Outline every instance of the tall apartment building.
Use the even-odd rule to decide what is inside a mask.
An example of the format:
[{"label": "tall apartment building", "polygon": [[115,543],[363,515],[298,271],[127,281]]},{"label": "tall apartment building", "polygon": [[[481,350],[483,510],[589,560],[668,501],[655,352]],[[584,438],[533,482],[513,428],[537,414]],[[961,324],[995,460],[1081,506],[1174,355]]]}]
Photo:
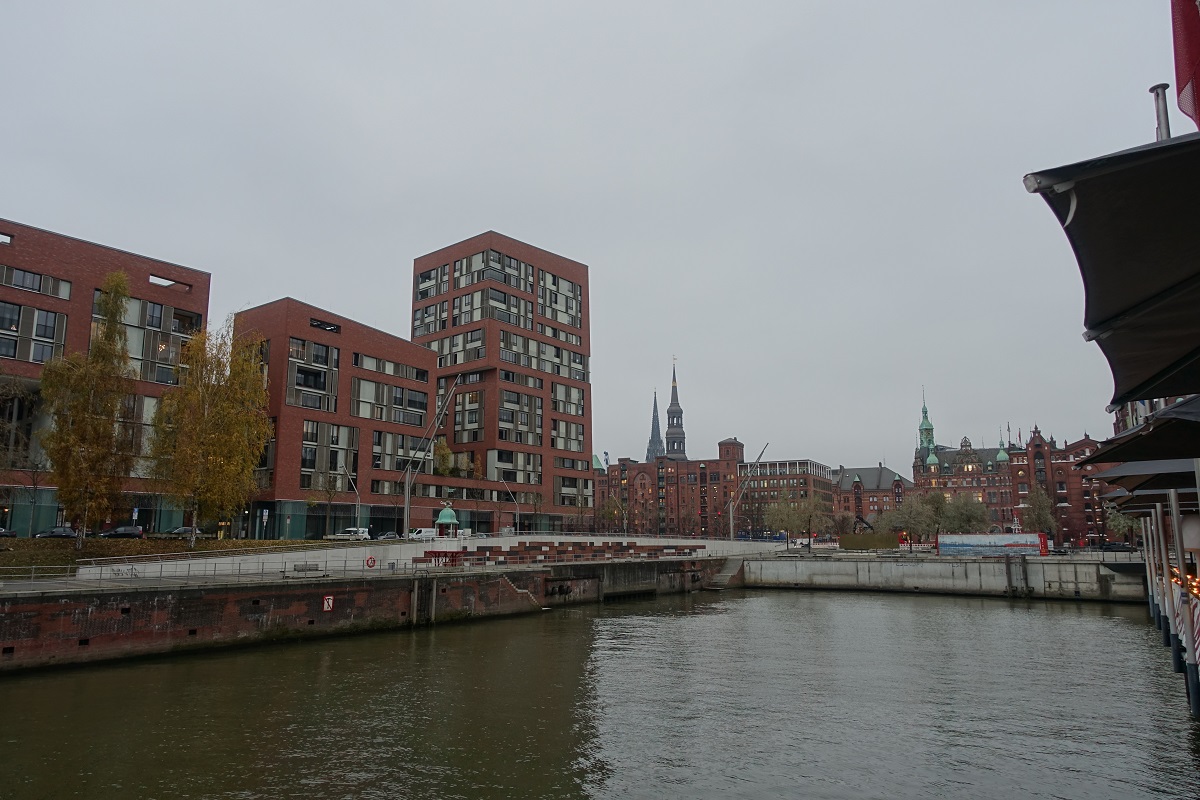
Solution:
[{"label": "tall apartment building", "polygon": [[[129,406],[134,456],[142,455],[148,442],[146,434],[164,389],[176,382],[176,368],[182,346],[207,323],[210,277],[209,273],[0,219],[0,373],[25,381],[32,394],[1,405],[11,438],[0,446],[4,453],[0,483],[0,526],[23,533],[64,522],[52,486],[46,485],[45,462],[35,433],[51,423],[41,410],[37,392],[43,363],[66,352],[86,352],[90,345],[95,298],[108,274],[121,271],[127,276],[130,298],[125,319],[130,361],[136,379],[134,400]],[[151,530],[183,524],[181,511],[166,507],[143,480],[131,475],[124,505],[114,511],[114,520],[129,520],[137,508],[138,523]]]},{"label": "tall apartment building", "polygon": [[543,526],[553,530],[578,529],[590,524],[594,498],[592,451],[588,269],[585,265],[494,232],[487,232],[415,259],[412,294],[412,340],[434,351],[437,398],[450,397],[450,406],[442,432],[451,451],[480,466],[485,480],[500,481],[529,500],[524,512],[535,514]]}]

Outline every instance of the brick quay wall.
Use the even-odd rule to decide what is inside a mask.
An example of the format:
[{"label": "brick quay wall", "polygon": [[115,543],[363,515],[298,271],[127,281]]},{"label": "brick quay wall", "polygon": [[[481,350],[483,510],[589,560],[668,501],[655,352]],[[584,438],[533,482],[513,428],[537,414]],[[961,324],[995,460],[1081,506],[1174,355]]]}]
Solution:
[{"label": "brick quay wall", "polygon": [[0,596],[0,672],[362,632],[526,613],[570,604],[595,603],[614,597],[677,593],[698,589],[724,566],[725,557],[709,557],[498,568],[419,572],[410,576],[281,578],[251,583],[214,583],[180,587],[125,587]]}]

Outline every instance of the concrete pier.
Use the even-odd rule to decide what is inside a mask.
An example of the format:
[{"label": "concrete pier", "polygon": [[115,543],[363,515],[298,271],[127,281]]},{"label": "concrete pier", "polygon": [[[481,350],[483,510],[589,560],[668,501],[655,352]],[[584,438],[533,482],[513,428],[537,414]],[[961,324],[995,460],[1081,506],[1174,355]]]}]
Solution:
[{"label": "concrete pier", "polygon": [[1110,561],[1078,556],[941,557],[932,555],[856,555],[840,553],[836,554],[765,558],[746,557],[743,576],[746,587],[839,590],[912,592],[1141,603],[1147,600],[1142,561]]}]

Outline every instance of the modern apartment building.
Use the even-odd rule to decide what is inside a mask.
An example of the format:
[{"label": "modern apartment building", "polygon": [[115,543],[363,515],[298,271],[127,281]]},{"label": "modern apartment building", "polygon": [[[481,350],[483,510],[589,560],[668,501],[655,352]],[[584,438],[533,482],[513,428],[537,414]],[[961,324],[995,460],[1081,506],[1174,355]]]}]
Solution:
[{"label": "modern apartment building", "polygon": [[592,454],[588,269],[585,265],[494,232],[487,232],[415,259],[412,292],[412,341],[433,351],[437,399],[450,399],[442,434],[457,459],[478,464],[484,480],[501,482],[526,500],[522,505],[550,530],[580,530],[590,525],[595,493]]},{"label": "modern apartment building", "polygon": [[[35,435],[51,421],[41,412],[37,391],[43,363],[66,352],[86,352],[90,344],[95,299],[108,273],[125,272],[131,297],[125,319],[130,362],[136,376],[135,395],[128,408],[135,456],[142,455],[148,441],[146,433],[164,389],[176,382],[176,368],[182,346],[207,323],[210,280],[209,273],[0,219],[0,374],[23,381],[31,393],[0,402],[9,440],[0,446],[4,453],[0,483],[2,498],[0,526],[23,533],[63,522]],[[182,513],[164,506],[143,481],[131,475],[125,506],[116,510],[114,520],[128,520],[136,514],[138,523],[150,530],[182,524]]]},{"label": "modern apartment building", "polygon": [[490,533],[515,524],[520,495],[510,496],[502,483],[478,480],[475,462],[460,457],[438,464],[434,456],[439,433],[435,392],[437,357],[430,350],[394,335],[291,298],[284,298],[238,313],[236,331],[261,336],[274,436],[265,453],[259,475],[261,489],[242,524],[252,538],[315,538],[344,527],[367,527],[375,533],[404,530],[405,488],[408,483],[409,527],[429,528],[444,506],[454,508],[460,527]]}]

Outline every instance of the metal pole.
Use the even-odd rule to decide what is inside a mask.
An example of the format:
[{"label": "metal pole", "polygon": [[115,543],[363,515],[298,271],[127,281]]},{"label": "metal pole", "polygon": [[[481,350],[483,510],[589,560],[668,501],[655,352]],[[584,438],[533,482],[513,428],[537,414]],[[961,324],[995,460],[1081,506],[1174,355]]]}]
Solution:
[{"label": "metal pole", "polygon": [[1158,542],[1154,520],[1152,516],[1147,522],[1147,537],[1146,542],[1149,548],[1148,554],[1153,578],[1153,584],[1152,588],[1154,611],[1155,626],[1161,630],[1165,624],[1165,614],[1161,592],[1160,569],[1158,557]]},{"label": "metal pole", "polygon": [[1160,578],[1161,590],[1167,624],[1163,625],[1163,646],[1173,647],[1178,637],[1177,624],[1172,587],[1170,577],[1170,566],[1163,522],[1163,503],[1155,503],[1155,516],[1159,551],[1163,558]]},{"label": "metal pole", "polygon": [[[432,441],[433,432],[440,424],[461,381],[461,374],[456,376],[447,393],[435,411],[434,417],[425,431],[424,439],[426,443],[425,448],[421,455],[421,464],[423,469],[425,460],[430,456],[429,446]],[[411,484],[415,477],[413,470],[414,462],[411,454],[404,474],[405,484],[404,517],[404,530],[403,534],[407,539],[410,529],[410,514]]]},{"label": "metal pole", "polygon": [[515,497],[515,495],[505,480],[501,477],[501,482],[509,492],[510,496],[514,503],[515,509],[515,519],[514,524],[516,533],[520,533],[520,523],[519,525],[520,512],[519,505]]},{"label": "metal pole", "polygon": [[[1180,613],[1176,618],[1176,635],[1172,636],[1172,665],[1175,672],[1185,673],[1184,642],[1183,634],[1190,626],[1185,623],[1190,621],[1190,615],[1186,609],[1186,602],[1172,582],[1168,582],[1168,588],[1171,593],[1173,603]],[[1171,489],[1168,494],[1171,519],[1172,534],[1182,565],[1182,552],[1180,532],[1181,523],[1177,489]],[[1183,596],[1187,594],[1186,567],[1180,566],[1180,575],[1183,586]],[[1186,620],[1182,625],[1179,616],[1185,616]],[[1167,558],[1170,563],[1170,553],[1168,549]],[[1167,574],[1171,574],[1168,567]]]},{"label": "metal pole", "polygon": [[1156,141],[1162,141],[1171,137],[1170,130],[1166,92],[1169,86],[1166,82],[1150,87],[1149,92],[1153,94],[1156,112]]},{"label": "metal pole", "polygon": [[1181,590],[1178,594],[1183,625],[1183,634],[1185,645],[1185,655],[1184,670],[1190,709],[1192,717],[1200,717],[1200,673],[1198,669],[1196,655],[1196,639],[1191,604],[1193,602],[1188,577],[1182,532],[1182,520],[1177,489],[1171,489],[1170,493],[1172,508],[1172,519],[1177,563],[1182,584]]},{"label": "metal pole", "polygon": [[1152,560],[1150,556],[1149,537],[1147,531],[1147,519],[1143,516],[1139,521],[1142,532],[1142,551],[1146,576],[1148,610],[1157,627],[1157,609],[1154,596],[1153,589],[1155,579],[1152,567]]}]

